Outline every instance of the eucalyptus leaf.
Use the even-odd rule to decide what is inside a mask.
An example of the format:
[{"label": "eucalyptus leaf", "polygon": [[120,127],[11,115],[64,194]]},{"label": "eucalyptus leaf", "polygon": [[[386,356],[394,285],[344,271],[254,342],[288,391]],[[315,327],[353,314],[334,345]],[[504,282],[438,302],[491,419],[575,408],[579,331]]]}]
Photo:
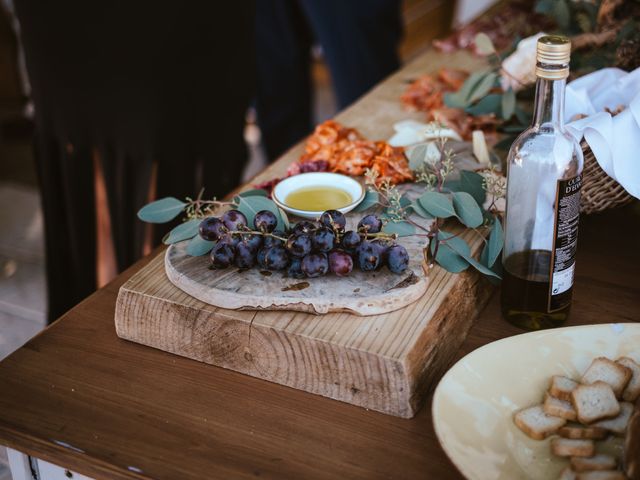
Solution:
[{"label": "eucalyptus leaf", "polygon": [[473,258],[469,256],[464,259],[477,270],[481,273],[488,276],[493,277],[497,279],[501,279],[501,276],[489,268],[484,265]]},{"label": "eucalyptus leaf", "polygon": [[482,55],[490,55],[496,51],[492,41],[488,35],[482,32],[476,35],[474,42],[476,47],[476,51]]},{"label": "eucalyptus leaf", "polygon": [[281,219],[282,219],[284,227],[284,231],[288,231],[290,228],[290,222],[286,213],[286,212],[279,208],[278,207],[279,214]]},{"label": "eucalyptus leaf", "polygon": [[443,96],[443,101],[445,105],[451,108],[466,108],[469,104],[466,97],[460,94],[460,92],[453,93],[445,93],[444,98]]},{"label": "eucalyptus leaf", "polygon": [[379,196],[377,192],[368,190],[365,195],[364,199],[362,201],[358,206],[354,208],[353,212],[361,212],[366,210],[378,204],[379,200]]},{"label": "eucalyptus leaf", "polygon": [[239,193],[239,196],[243,197],[260,196],[264,197],[268,197],[268,193],[266,190],[262,189],[250,189]]},{"label": "eucalyptus leaf", "polygon": [[413,171],[421,169],[424,165],[426,156],[427,148],[427,144],[419,144],[409,150],[407,154],[409,162],[409,166]]},{"label": "eucalyptus leaf", "polygon": [[510,88],[502,95],[501,101],[502,119],[507,120],[511,118],[515,112],[516,100],[515,92]]},{"label": "eucalyptus leaf", "polygon": [[203,240],[198,234],[190,240],[188,244],[186,249],[186,253],[191,256],[201,256],[206,254],[211,251],[216,242]]},{"label": "eucalyptus leaf", "polygon": [[137,215],[140,220],[150,223],[165,223],[170,221],[179,215],[187,204],[173,197],[166,197],[147,204],[138,211]]},{"label": "eucalyptus leaf", "polygon": [[444,218],[448,218],[456,215],[451,199],[446,195],[442,193],[427,191],[418,200],[421,206],[430,214],[435,217]]},{"label": "eucalyptus leaf", "polygon": [[399,202],[401,207],[404,208],[405,208],[409,207],[412,203],[412,202],[406,195],[402,195],[400,198]]},{"label": "eucalyptus leaf", "polygon": [[404,221],[400,221],[398,222],[389,222],[385,224],[382,230],[384,233],[391,234],[395,234],[400,237],[409,236],[415,233],[415,227],[411,223]]},{"label": "eucalyptus leaf", "polygon": [[162,242],[168,245],[179,242],[185,240],[190,239],[197,235],[199,230],[199,226],[202,220],[200,219],[193,219],[185,222],[177,226],[170,231],[168,235]]},{"label": "eucalyptus leaf", "polygon": [[428,219],[433,219],[434,217],[425,210],[420,203],[416,200],[416,201],[412,202],[411,207],[412,210],[418,215],[423,218]]},{"label": "eucalyptus leaf", "polygon": [[263,210],[267,210],[273,213],[277,217],[278,221],[277,229],[283,231],[285,228],[285,223],[281,215],[278,206],[271,200],[265,197],[259,196],[252,196],[246,197],[238,196],[233,199],[237,209],[245,215],[248,221],[251,226],[256,213]]},{"label": "eucalyptus leaf", "polygon": [[[469,263],[463,256],[470,256],[470,250],[466,242],[458,237],[454,237],[451,233],[443,231],[438,232],[438,242],[431,241],[429,247],[433,256],[435,254],[435,261],[449,272],[456,273],[462,272],[468,268]],[[438,243],[438,248],[436,254],[436,243]]]},{"label": "eucalyptus leaf", "polygon": [[457,215],[461,222],[466,226],[470,228],[474,228],[480,226],[483,222],[483,216],[482,211],[475,199],[469,194],[465,192],[454,192],[452,195],[452,202]]},{"label": "eucalyptus leaf", "polygon": [[486,265],[491,268],[495,263],[504,245],[504,238],[503,229],[499,218],[496,217],[492,226],[486,247],[487,253]]},{"label": "eucalyptus leaf", "polygon": [[484,177],[478,173],[467,170],[462,170],[460,176],[458,190],[470,194],[478,204],[479,206],[483,205],[486,199],[486,192],[484,188]]},{"label": "eucalyptus leaf", "polygon": [[570,10],[566,0],[538,0],[535,5],[534,10],[537,13],[541,13],[547,15],[552,18],[561,29],[566,30],[570,22]]},{"label": "eucalyptus leaf", "polygon": [[465,81],[460,89],[457,93],[465,100],[469,99],[473,90],[490,72],[483,71],[479,71],[471,74]]},{"label": "eucalyptus leaf", "polygon": [[483,77],[471,91],[468,97],[468,103],[472,103],[488,94],[491,89],[495,86],[496,81],[498,77],[497,73],[493,72],[489,72]]},{"label": "eucalyptus leaf", "polygon": [[454,108],[465,108],[470,105],[469,97],[474,88],[487,74],[487,72],[474,72],[467,78],[461,87],[457,92],[445,94],[443,99],[446,106]]},{"label": "eucalyptus leaf", "polygon": [[480,99],[476,104],[466,108],[466,112],[467,112],[473,115],[481,115],[485,114],[494,113],[500,116],[501,108],[502,95],[498,94],[490,94]]}]

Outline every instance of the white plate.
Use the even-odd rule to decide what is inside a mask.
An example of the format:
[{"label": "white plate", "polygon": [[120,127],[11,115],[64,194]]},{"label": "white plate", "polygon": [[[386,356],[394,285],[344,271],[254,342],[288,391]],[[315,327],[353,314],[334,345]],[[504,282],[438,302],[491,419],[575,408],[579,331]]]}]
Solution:
[{"label": "white plate", "polygon": [[[595,357],[604,356],[614,359],[624,355],[640,361],[640,324],[627,323],[572,327],[528,333],[496,341],[473,351],[458,362],[443,377],[435,391],[432,410],[436,433],[445,451],[452,461],[468,479],[481,480],[555,479],[568,462],[551,455],[549,449],[550,440],[536,441],[529,438],[516,427],[512,418],[515,411],[541,402],[552,375],[561,374],[576,379],[585,371]],[[617,440],[601,447],[621,452],[621,442]]]},{"label": "white plate", "polygon": [[328,186],[341,189],[350,195],[353,200],[348,206],[337,209],[343,213],[351,212],[363,199],[365,195],[365,189],[359,182],[350,177],[341,174],[322,172],[314,172],[295,175],[287,178],[279,182],[273,189],[272,198],[277,205],[287,212],[303,218],[317,219],[324,211],[309,211],[296,209],[286,205],[285,200],[289,194],[302,188],[309,187],[319,187]]}]

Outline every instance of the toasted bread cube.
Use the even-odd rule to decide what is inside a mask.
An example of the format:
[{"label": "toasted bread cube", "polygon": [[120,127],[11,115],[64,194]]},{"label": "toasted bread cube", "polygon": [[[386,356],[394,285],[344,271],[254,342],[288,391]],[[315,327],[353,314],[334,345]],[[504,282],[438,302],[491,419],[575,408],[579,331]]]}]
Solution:
[{"label": "toasted bread cube", "polygon": [[624,436],[627,430],[630,418],[633,412],[634,408],[633,404],[626,402],[620,402],[620,411],[619,415],[613,418],[599,421],[593,424],[593,426],[604,428],[618,436]]},{"label": "toasted bread cube", "polygon": [[543,407],[544,412],[548,415],[559,417],[571,421],[575,421],[577,418],[576,412],[571,403],[559,399],[546,392]]},{"label": "toasted bread cube", "polygon": [[606,438],[609,432],[608,430],[602,427],[574,425],[567,425],[560,428],[557,433],[564,438],[577,439],[585,439],[600,440]]},{"label": "toasted bread cube", "polygon": [[623,392],[630,380],[633,372],[628,368],[605,357],[597,357],[582,376],[581,383],[586,384],[592,384],[599,381],[605,382],[610,385],[615,394],[616,398],[621,398]]},{"label": "toasted bread cube", "polygon": [[640,364],[628,357],[623,357],[617,360],[617,363],[631,370],[633,372],[630,380],[622,394],[622,400],[634,403],[640,396]]},{"label": "toasted bread cube", "polygon": [[558,480],[575,480],[576,478],[576,472],[571,469],[570,467],[567,467],[563,469],[558,478]]},{"label": "toasted bread cube", "polygon": [[537,440],[542,440],[555,432],[566,423],[566,420],[561,418],[547,415],[544,411],[542,405],[537,405],[518,411],[514,416],[514,421],[518,428],[530,437]]},{"label": "toasted bread cube", "polygon": [[623,472],[615,470],[610,470],[608,471],[595,471],[579,473],[577,475],[577,480],[627,480],[627,478]]},{"label": "toasted bread cube", "polygon": [[601,381],[588,385],[582,385],[576,388],[572,393],[572,402],[573,406],[576,411],[578,420],[584,424],[590,424],[599,420],[604,419],[612,418],[616,416],[620,413],[620,406],[612,389],[609,384]]},{"label": "toasted bread cube", "polygon": [[589,458],[579,457],[572,457],[570,461],[572,469],[576,472],[596,471],[607,470],[614,470],[617,466],[617,461],[613,456],[604,454],[599,454]]},{"label": "toasted bread cube", "polygon": [[595,443],[591,440],[567,439],[565,438],[553,438],[551,441],[551,450],[554,455],[565,457],[592,457],[595,453]]},{"label": "toasted bread cube", "polygon": [[551,376],[552,377],[549,389],[549,393],[553,396],[557,398],[565,401],[570,402],[571,397],[571,393],[579,384],[573,380],[567,377],[558,375]]}]

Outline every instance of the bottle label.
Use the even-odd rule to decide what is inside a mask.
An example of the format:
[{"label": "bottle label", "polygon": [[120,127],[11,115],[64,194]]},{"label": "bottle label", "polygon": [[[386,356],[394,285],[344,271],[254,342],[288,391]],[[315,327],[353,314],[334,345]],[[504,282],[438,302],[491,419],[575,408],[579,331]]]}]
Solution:
[{"label": "bottle label", "polygon": [[568,180],[559,180],[557,185],[555,225],[554,232],[554,243],[552,251],[548,311],[551,312],[559,310],[565,307],[570,303],[574,276],[580,206],[581,174]]}]

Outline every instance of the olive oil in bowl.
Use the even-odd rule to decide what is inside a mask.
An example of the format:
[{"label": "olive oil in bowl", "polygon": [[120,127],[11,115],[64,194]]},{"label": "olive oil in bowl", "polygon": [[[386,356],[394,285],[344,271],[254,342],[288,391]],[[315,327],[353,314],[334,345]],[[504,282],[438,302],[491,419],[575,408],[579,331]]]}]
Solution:
[{"label": "olive oil in bowl", "polygon": [[324,211],[334,209],[339,209],[347,206],[354,201],[350,194],[342,189],[330,186],[311,186],[298,189],[286,196],[284,203],[288,206],[295,209],[307,211]]}]

